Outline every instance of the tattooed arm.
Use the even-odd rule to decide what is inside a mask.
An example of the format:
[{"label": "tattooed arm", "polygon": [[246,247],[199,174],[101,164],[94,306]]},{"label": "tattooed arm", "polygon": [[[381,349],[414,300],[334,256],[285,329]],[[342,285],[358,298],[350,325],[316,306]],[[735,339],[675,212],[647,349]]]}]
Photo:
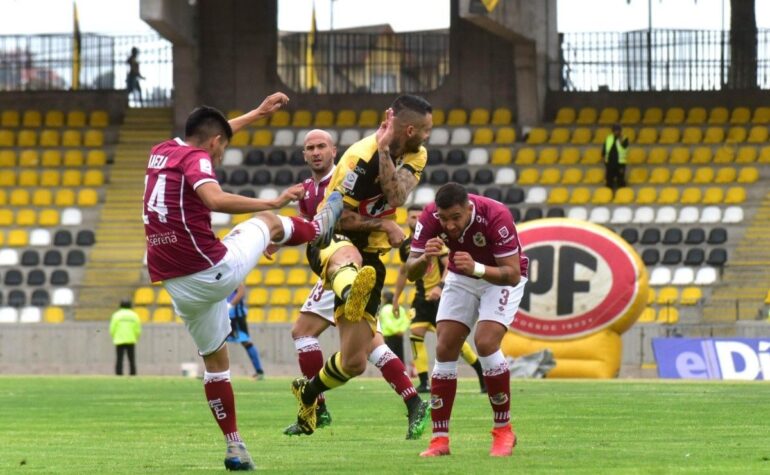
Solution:
[{"label": "tattooed arm", "polygon": [[418,183],[417,178],[408,169],[404,168],[397,170],[390,156],[388,147],[379,149],[379,178],[381,188],[389,205],[393,208],[403,206],[409,193],[415,188]]},{"label": "tattooed arm", "polygon": [[394,247],[399,246],[405,237],[404,233],[400,226],[394,221],[390,220],[368,217],[363,216],[351,210],[345,209],[339,221],[339,228],[344,231],[363,232],[368,232],[381,231],[387,234],[390,245]]}]

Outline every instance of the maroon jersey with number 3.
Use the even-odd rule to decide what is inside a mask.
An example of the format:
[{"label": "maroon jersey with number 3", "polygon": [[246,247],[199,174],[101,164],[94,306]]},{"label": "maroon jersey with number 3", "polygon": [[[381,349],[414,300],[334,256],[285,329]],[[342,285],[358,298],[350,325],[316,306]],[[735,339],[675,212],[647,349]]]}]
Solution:
[{"label": "maroon jersey with number 3", "polygon": [[195,191],[202,184],[217,181],[210,156],[204,150],[189,146],[182,139],[177,138],[156,145],[152,150],[146,171],[143,212],[147,249],[148,271],[153,282],[192,274],[211,267],[217,263],[225,256],[227,249],[214,234],[211,225],[211,213]]}]

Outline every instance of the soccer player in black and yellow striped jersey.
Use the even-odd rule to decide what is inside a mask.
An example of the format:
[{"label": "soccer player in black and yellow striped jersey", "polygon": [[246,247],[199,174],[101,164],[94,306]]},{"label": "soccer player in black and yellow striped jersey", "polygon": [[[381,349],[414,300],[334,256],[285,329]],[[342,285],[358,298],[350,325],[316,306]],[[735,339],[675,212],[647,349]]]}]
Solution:
[{"label": "soccer player in black and yellow striped jersey", "polygon": [[[424,341],[426,332],[436,332],[436,317],[443,284],[443,279],[447,271],[448,248],[444,248],[444,252],[441,256],[433,258],[425,274],[422,278],[415,281],[416,291],[412,304],[415,314],[410,327],[410,340],[412,348],[414,365],[419,377],[420,382],[416,389],[420,393],[430,393],[428,382],[428,357]],[[398,309],[399,301],[407,281],[405,264],[409,256],[412,237],[415,231],[416,225],[423,208],[419,206],[411,206],[408,210],[407,219],[412,235],[403,242],[398,250],[402,263],[395,287],[392,304],[395,313]],[[462,346],[461,355],[466,362],[473,367],[477,375],[482,393],[486,393],[482,367],[477,355],[467,341]]]},{"label": "soccer player in black and yellow striped jersey", "polygon": [[[297,426],[308,435],[315,430],[315,408],[318,395],[343,384],[364,371],[367,363],[367,354],[376,326],[376,318],[385,278],[385,268],[379,256],[402,244],[404,233],[388,232],[395,225],[395,210],[404,204],[408,195],[416,186],[427,161],[427,152],[423,146],[432,129],[432,108],[426,100],[417,96],[407,95],[398,97],[386,112],[386,117],[376,134],[366,137],[349,147],[337,165],[326,191],[326,198],[335,191],[342,194],[345,208],[338,227],[356,254],[348,264],[336,265],[334,269],[327,269],[328,252],[320,252],[322,271],[335,294],[335,318],[340,334],[340,351],[329,358],[317,376],[309,380],[301,377],[293,382],[292,390],[299,403]],[[415,397],[413,407],[408,408],[411,439],[422,433],[428,411],[428,405]]]}]

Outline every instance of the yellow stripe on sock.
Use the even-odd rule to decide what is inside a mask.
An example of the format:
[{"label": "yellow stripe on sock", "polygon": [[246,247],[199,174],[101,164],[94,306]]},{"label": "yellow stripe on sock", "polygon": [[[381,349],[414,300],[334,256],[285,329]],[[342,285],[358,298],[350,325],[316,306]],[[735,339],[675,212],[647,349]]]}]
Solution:
[{"label": "yellow stripe on sock", "polygon": [[341,360],[341,354],[337,352],[329,358],[319,373],[319,377],[325,386],[331,389],[344,385],[352,377],[346,374],[342,369]]},{"label": "yellow stripe on sock", "polygon": [[332,281],[331,283],[333,291],[338,298],[343,298],[342,293],[344,289],[352,285],[358,273],[358,269],[354,265],[350,265],[341,268],[336,271],[332,277]]}]

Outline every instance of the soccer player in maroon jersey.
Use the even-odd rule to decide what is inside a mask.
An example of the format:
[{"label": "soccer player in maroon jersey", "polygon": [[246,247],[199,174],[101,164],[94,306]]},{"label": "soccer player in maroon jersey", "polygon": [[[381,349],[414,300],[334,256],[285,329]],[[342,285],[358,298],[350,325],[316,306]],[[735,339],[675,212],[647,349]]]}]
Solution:
[{"label": "soccer player in maroon jersey", "polygon": [[[208,403],[227,443],[225,466],[231,470],[252,470],[254,464],[238,432],[233,392],[230,380],[229,357],[225,341],[231,331],[226,298],[245,278],[269,243],[275,241],[288,245],[297,245],[312,241],[322,246],[328,243],[342,208],[341,197],[317,213],[313,221],[280,216],[264,211],[281,207],[303,196],[302,185],[291,186],[275,199],[267,200],[245,197],[224,192],[216,180],[214,168],[222,163],[224,151],[234,133],[255,120],[268,116],[288,102],[288,97],[280,92],[267,97],[260,106],[244,115],[228,121],[218,110],[206,106],[195,109],[186,120],[184,140],[177,138],[156,145],[152,150],[146,170],[143,215],[146,236],[148,269],[152,282],[162,281],[171,296],[175,311],[182,318],[204,361],[204,388]],[[211,229],[211,211],[235,214],[257,212],[254,217],[238,225],[220,241]]]},{"label": "soccer player in maroon jersey", "polygon": [[474,338],[483,370],[487,391],[493,412],[492,446],[490,452],[491,456],[510,456],[517,440],[510,423],[510,377],[507,362],[500,348],[500,342],[513,321],[522,297],[528,269],[528,259],[523,254],[511,213],[502,203],[481,196],[471,195],[459,184],[449,182],[437,191],[434,202],[423,211],[416,226],[406,267],[408,279],[415,280],[425,275],[430,258],[440,256],[445,244],[450,250],[448,271],[437,314],[437,337],[436,360],[431,380],[431,398],[433,433],[429,448],[419,455],[426,457],[449,455],[449,422],[457,386],[457,361],[460,350],[474,324],[478,321]]},{"label": "soccer player in maroon jersey", "polygon": [[[325,364],[318,338],[329,327],[336,324],[334,314],[334,293],[320,277],[308,297],[292,327],[292,335],[298,355],[299,365],[303,375],[308,378],[315,377]],[[331,135],[325,131],[317,129],[307,133],[304,140],[304,157],[313,175],[303,182],[305,194],[298,204],[300,212],[305,219],[313,219],[334,171],[334,161],[336,150]],[[427,403],[422,401],[410,379],[403,361],[388,348],[378,327],[369,348],[368,360],[380,370],[384,378],[404,401],[408,411],[423,412],[422,420],[427,422]],[[354,261],[360,265],[361,261],[355,248],[347,241],[341,241],[342,245],[330,256],[327,271],[328,276],[341,266]],[[320,393],[316,410],[316,428],[331,425],[331,415],[326,407],[324,395]],[[398,240],[404,239],[403,230],[393,221],[386,221],[383,225]],[[320,275],[318,257],[312,254],[317,250],[308,246],[308,260],[316,273]],[[284,430],[285,435],[300,435],[305,433],[295,422]],[[417,438],[422,434],[410,424],[407,433],[407,439]],[[335,238],[328,249],[336,247],[339,236]]]}]

